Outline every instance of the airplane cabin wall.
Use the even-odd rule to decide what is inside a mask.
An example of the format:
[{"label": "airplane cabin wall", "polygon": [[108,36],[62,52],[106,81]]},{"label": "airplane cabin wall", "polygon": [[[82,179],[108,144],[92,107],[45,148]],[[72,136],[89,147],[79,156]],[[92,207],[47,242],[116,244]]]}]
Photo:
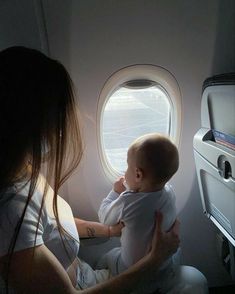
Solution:
[{"label": "airplane cabin wall", "polygon": [[40,1],[36,0],[35,1],[21,0],[22,1],[14,0],[4,0],[0,2],[0,50],[12,46],[26,46],[44,51],[46,51],[43,44],[42,39],[45,35],[42,29],[41,14],[41,6]]},{"label": "airplane cabin wall", "polygon": [[[231,43],[226,42],[218,54],[218,33],[224,34],[226,23],[220,21],[231,14],[232,1],[198,0],[188,1],[184,0],[170,1],[89,1],[50,1],[43,1],[46,17],[50,51],[52,56],[62,61],[68,68],[76,85],[79,103],[82,115],[83,136],[85,145],[83,161],[79,169],[67,184],[67,195],[72,206],[75,214],[88,219],[97,219],[97,210],[101,201],[107,194],[111,188],[111,184],[104,174],[98,153],[97,140],[97,107],[101,90],[107,79],[116,71],[127,66],[137,64],[151,64],[163,67],[171,72],[178,81],[182,96],[183,123],[179,149],[180,155],[180,168],[172,182],[175,188],[177,199],[177,206],[181,223],[181,240],[183,256],[183,263],[195,266],[207,276],[210,285],[221,285],[231,282],[229,277],[222,266],[216,251],[216,229],[208,219],[203,215],[195,169],[192,144],[194,135],[200,127],[200,112],[201,90],[204,79],[216,73],[221,73],[219,67],[215,71],[214,64],[219,62],[229,64],[225,57],[228,52],[233,52]],[[231,37],[234,32],[229,25],[226,29],[227,38]]]},{"label": "airplane cabin wall", "polygon": [[63,63],[70,73],[75,84],[81,113],[84,144],[84,156],[79,168],[64,186],[61,193],[69,202],[76,216],[97,220],[97,210],[101,201],[111,189],[111,184],[103,172],[97,148],[97,107],[100,93],[105,82],[116,71],[129,65],[138,64],[151,64],[163,67],[170,71],[178,81],[182,96],[183,121],[179,148],[180,156],[180,169],[171,181],[176,191],[177,207],[181,224],[181,244],[183,255],[183,263],[195,266],[205,274],[210,284],[214,286],[230,283],[230,278],[222,266],[216,250],[216,227],[203,215],[195,169],[192,144],[194,135],[200,127],[200,113],[201,89],[204,79],[214,74],[235,70],[234,55],[234,0],[179,0],[175,1],[165,0],[140,0],[112,1],[102,0],[96,1],[88,0],[84,1],[42,0],[45,15],[46,31],[43,18],[39,18],[33,6],[42,3],[38,1],[17,0],[1,1],[0,8],[0,48],[18,44],[40,49],[47,53],[49,47],[50,55]]}]

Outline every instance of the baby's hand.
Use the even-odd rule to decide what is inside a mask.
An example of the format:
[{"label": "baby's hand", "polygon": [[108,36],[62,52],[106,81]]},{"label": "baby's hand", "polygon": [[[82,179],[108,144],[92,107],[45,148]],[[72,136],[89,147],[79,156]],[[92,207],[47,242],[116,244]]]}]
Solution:
[{"label": "baby's hand", "polygon": [[116,193],[120,194],[126,190],[126,188],[123,184],[125,180],[125,179],[124,177],[120,177],[119,179],[114,182],[113,188]]}]

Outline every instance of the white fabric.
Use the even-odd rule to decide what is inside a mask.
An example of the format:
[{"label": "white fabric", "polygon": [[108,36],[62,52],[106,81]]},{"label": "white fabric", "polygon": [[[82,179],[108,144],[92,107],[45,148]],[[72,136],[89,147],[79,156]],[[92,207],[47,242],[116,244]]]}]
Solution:
[{"label": "white fabric", "polygon": [[207,294],[208,292],[208,287],[207,280],[203,274],[200,271],[193,267],[189,266],[180,266],[177,271],[176,270],[175,276],[171,282],[172,286],[171,289],[166,292],[168,294]]},{"label": "white fabric", "polygon": [[[53,190],[49,187],[39,223],[36,239],[36,245],[45,244],[49,249],[57,258],[66,270],[78,253],[79,247],[79,238],[72,212],[70,206],[62,198],[58,196],[58,205],[59,217],[62,225],[73,237],[76,241],[68,239],[65,244],[71,258],[68,258],[63,246],[57,226],[53,211],[52,198],[53,200]],[[29,184],[22,183],[8,189],[4,195],[0,195],[0,256],[6,255],[14,233],[15,228],[22,214],[27,198],[29,188]],[[40,210],[45,180],[43,177],[40,177],[37,187],[27,208],[25,216],[16,243],[14,250],[15,252],[24,249],[34,247],[36,229],[38,221],[38,215]]]},{"label": "white fabric", "polygon": [[76,288],[82,290],[80,289],[85,289],[91,287],[95,285],[103,282],[111,278],[111,274],[109,270],[107,269],[93,270],[90,265],[85,262],[81,260],[79,260],[79,266],[77,269],[77,286]]},{"label": "white fabric", "polygon": [[[123,271],[136,262],[146,254],[151,244],[153,231],[155,224],[155,215],[156,211],[161,211],[164,216],[162,229],[165,231],[169,230],[176,218],[175,196],[171,186],[168,183],[161,191],[145,193],[141,192],[137,193],[130,191],[126,191],[119,195],[118,193],[111,191],[107,197],[102,202],[98,214],[101,222],[108,225],[113,225],[122,220],[126,225],[122,231],[121,242],[121,248],[116,248],[107,253],[100,261],[98,265],[99,268],[106,266],[111,270],[112,275],[115,275]],[[163,269],[172,262],[169,258],[162,267]]]},{"label": "white fabric", "polygon": [[[72,259],[68,259],[61,242],[53,212],[52,204],[53,192],[51,188],[49,188],[39,224],[38,232],[36,240],[36,245],[45,244],[58,259],[66,270],[72,260],[76,257],[79,249],[79,238],[71,209],[70,207],[62,198],[58,197],[58,205],[59,215],[61,223],[64,227],[78,242],[70,241],[69,246],[67,247]],[[8,189],[4,195],[0,195],[0,256],[7,254],[8,249],[14,230],[15,226],[19,220],[25,204],[27,197],[29,186],[28,184],[23,187],[21,184]],[[23,249],[30,248],[34,245],[38,213],[40,208],[44,183],[45,179],[41,177],[36,190],[28,206],[22,227],[14,251],[18,251]],[[110,278],[111,274],[109,270],[93,270],[89,265],[80,260],[77,270],[77,288],[80,289],[79,284],[82,288],[86,288],[102,282]],[[185,285],[185,280],[188,287],[184,292],[169,292],[169,294],[175,294],[179,293],[190,294],[203,294],[208,292],[200,290],[205,283],[205,279],[198,275],[199,271],[190,271],[190,280],[188,271],[180,271],[175,280],[175,287]],[[0,278],[0,293],[6,293],[4,281]],[[134,293],[145,293],[146,284],[141,290]],[[195,288],[200,291],[195,293],[191,290]],[[15,293],[12,289],[8,293]],[[188,293],[187,289],[191,289]]]},{"label": "white fabric", "polygon": [[204,275],[199,271],[195,268],[190,266],[178,266],[177,268],[173,267],[169,268],[169,267],[155,275],[155,274],[149,279],[149,283],[139,287],[139,288],[132,292],[132,294],[148,294],[152,293],[169,294],[208,294],[208,288],[207,281]]},{"label": "white fabric", "polygon": [[[24,209],[26,201],[26,191],[28,187],[24,187],[19,194],[17,192],[17,187],[14,186],[7,191],[4,195],[0,195],[0,256],[4,256],[8,253],[8,249],[15,231],[15,229]],[[35,239],[36,228],[38,220],[38,212],[40,209],[40,203],[41,197],[40,193],[35,193],[26,212],[25,217],[20,230],[14,250],[14,251],[18,251],[27,248],[33,247]],[[36,240],[36,245],[43,244],[43,239],[44,227],[47,222],[47,217],[43,209],[39,225]],[[18,195],[15,197],[17,193]]]}]

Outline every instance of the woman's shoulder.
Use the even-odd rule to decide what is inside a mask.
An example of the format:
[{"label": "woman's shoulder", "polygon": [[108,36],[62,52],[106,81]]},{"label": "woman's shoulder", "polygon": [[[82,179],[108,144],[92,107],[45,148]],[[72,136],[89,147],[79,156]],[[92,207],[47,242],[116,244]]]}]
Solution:
[{"label": "woman's shoulder", "polygon": [[14,208],[16,213],[19,207],[19,210],[21,206],[26,203],[27,197],[27,196],[22,189],[19,189],[19,185],[14,184],[14,185],[11,186],[6,188],[5,190],[0,193],[0,216],[5,213],[9,210],[14,210]]},{"label": "woman's shoulder", "polygon": [[22,250],[23,249],[32,247],[34,244],[35,237],[37,234],[36,240],[36,244],[42,244],[42,236],[45,226],[46,220],[46,216],[44,211],[42,209],[41,217],[39,218],[41,206],[41,198],[42,196],[40,192],[36,191],[33,193],[32,198],[28,201],[29,188],[30,184],[28,183],[24,185],[19,184],[15,184],[7,189],[0,196],[0,257],[6,254],[11,243],[11,241],[19,224],[21,224],[16,244],[15,243],[14,251]]},{"label": "woman's shoulder", "polygon": [[[4,192],[0,194],[0,231],[3,226],[7,227],[11,226],[15,226],[20,219],[25,211],[25,219],[32,219],[36,217],[39,213],[41,208],[42,198],[43,196],[41,192],[36,189],[35,190],[30,200],[28,198],[30,183],[17,183],[9,187]],[[42,219],[46,217],[44,208],[41,212]],[[26,207],[27,204],[27,209],[25,210]]]},{"label": "woman's shoulder", "polygon": [[[28,182],[23,182],[19,183],[16,183],[10,187],[8,187],[5,191],[0,194],[0,211],[5,211],[14,209],[15,211],[16,212],[24,207],[27,201],[29,192],[30,183]],[[30,200],[28,205],[31,206],[38,206],[41,202],[42,198],[42,194],[37,190],[35,190]]]}]

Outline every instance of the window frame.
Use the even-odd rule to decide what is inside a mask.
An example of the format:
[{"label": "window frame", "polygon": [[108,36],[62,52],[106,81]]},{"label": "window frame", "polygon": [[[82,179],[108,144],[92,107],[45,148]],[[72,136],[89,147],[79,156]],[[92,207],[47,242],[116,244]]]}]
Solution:
[{"label": "window frame", "polygon": [[108,179],[112,182],[121,175],[110,164],[106,155],[102,137],[103,116],[104,110],[109,99],[115,91],[128,81],[133,80],[143,79],[152,81],[156,83],[165,93],[169,100],[171,106],[170,113],[171,113],[169,129],[170,130],[169,135],[172,140],[176,145],[179,149],[180,142],[182,123],[182,101],[181,94],[178,82],[172,74],[167,70],[161,67],[153,65],[133,65],[121,69],[116,72],[109,77],[105,83],[100,93],[98,102],[97,115],[97,134],[98,150],[101,163],[105,174]]}]

